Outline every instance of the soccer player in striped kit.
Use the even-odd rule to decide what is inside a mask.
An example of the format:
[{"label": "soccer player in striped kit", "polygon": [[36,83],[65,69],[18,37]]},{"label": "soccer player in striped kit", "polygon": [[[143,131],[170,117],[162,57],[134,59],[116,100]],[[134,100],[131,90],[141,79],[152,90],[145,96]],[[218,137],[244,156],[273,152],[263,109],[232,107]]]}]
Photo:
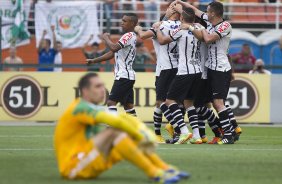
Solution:
[{"label": "soccer player in striped kit", "polygon": [[[198,87],[198,84],[201,78],[200,53],[200,46],[201,42],[195,37],[191,31],[183,30],[179,28],[170,33],[170,35],[168,36],[163,35],[161,31],[157,29],[157,38],[160,44],[167,44],[176,40],[179,48],[179,57],[178,72],[171,85],[168,92],[166,102],[170,112],[173,120],[172,125],[174,128],[179,127],[180,129],[180,135],[176,135],[172,140],[171,143],[186,144],[190,139],[190,143],[195,144],[201,144],[202,142],[199,134],[198,123],[198,116],[195,108],[193,104],[194,99],[196,94],[195,93]],[[183,23],[192,25],[195,20],[195,13],[193,9],[189,8],[184,8],[181,15],[181,21],[183,25]],[[189,122],[193,130],[193,134],[189,132],[178,104],[176,104],[180,101],[184,101],[184,105],[188,114]]]},{"label": "soccer player in striped kit", "polygon": [[[154,48],[156,53],[157,59],[156,64],[157,62],[156,69],[156,80],[155,84],[156,88],[156,107],[154,111],[154,117],[153,115],[155,129],[155,133],[158,139],[158,143],[165,143],[164,139],[161,134],[162,113],[166,117],[169,122],[173,121],[167,107],[164,103],[166,99],[169,87],[177,72],[178,62],[179,55],[178,50],[177,42],[172,42],[164,45],[160,45],[157,39],[157,34],[154,28],[156,24],[151,29],[146,31],[142,31],[142,27],[136,25],[135,31],[137,32],[141,39],[145,39],[152,38]],[[165,35],[169,35],[170,31],[172,31],[180,27],[181,22],[179,20],[180,14],[176,12],[175,13],[170,6],[167,10],[165,17],[168,17],[168,20],[161,23],[160,28],[161,32]]]},{"label": "soccer player in striped kit", "polygon": [[[202,29],[203,38],[205,42],[208,46],[208,61],[206,65],[208,68],[208,86],[212,97],[213,105],[217,112],[219,117],[220,123],[220,127],[223,129],[224,133],[222,140],[217,143],[220,144],[234,144],[234,135],[241,134],[241,129],[234,120],[234,115],[231,109],[225,106],[225,101],[227,97],[230,85],[231,79],[231,66],[227,55],[231,36],[232,32],[232,28],[231,24],[223,19],[223,4],[219,2],[214,2],[210,3],[207,9],[207,13],[202,12],[188,3],[184,3],[179,0],[175,1],[187,7],[193,8],[197,16],[202,18],[208,25],[208,29]],[[234,133],[234,127],[236,128]]]},{"label": "soccer player in striped kit", "polygon": [[110,50],[111,51],[100,57],[93,59],[87,59],[88,64],[97,63],[115,58],[115,67],[114,71],[115,75],[115,80],[109,96],[108,102],[107,103],[109,110],[114,111],[118,111],[116,106],[118,102],[122,103],[126,112],[131,115],[136,116],[136,112],[134,108],[134,93],[133,89],[135,81],[135,72],[132,67],[136,54],[136,44],[137,36],[134,29],[138,22],[138,18],[136,14],[128,13],[123,16],[121,26],[125,34],[121,37],[117,43],[112,42],[108,33],[104,33],[102,37],[105,43]]}]

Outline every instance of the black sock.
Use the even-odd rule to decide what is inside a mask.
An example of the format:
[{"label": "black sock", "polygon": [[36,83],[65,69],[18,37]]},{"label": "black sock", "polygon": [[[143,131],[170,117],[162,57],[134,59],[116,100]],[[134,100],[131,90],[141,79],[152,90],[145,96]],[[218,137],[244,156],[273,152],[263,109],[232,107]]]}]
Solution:
[{"label": "black sock", "polygon": [[220,122],[218,118],[214,113],[213,110],[210,109],[204,106],[200,108],[197,108],[197,112],[202,116],[204,120],[207,120],[210,127],[213,132],[215,137],[220,137],[221,135],[220,130],[219,132]]},{"label": "black sock", "polygon": [[137,116],[136,112],[134,108],[126,110],[125,110],[127,114],[129,114],[136,117]]},{"label": "black sock", "polygon": [[205,119],[200,115],[198,115],[199,121],[198,119],[198,124],[200,136],[202,138],[206,136],[205,127]]},{"label": "black sock", "polygon": [[227,108],[230,121],[234,129],[235,129],[239,126],[238,125],[233,112],[230,106],[228,105],[226,105],[226,109]]},{"label": "black sock", "polygon": [[161,109],[156,107],[154,111],[154,117],[153,115],[154,122],[155,134],[157,135],[161,135],[161,129],[162,117],[162,113]]},{"label": "black sock", "polygon": [[233,128],[230,122],[228,114],[228,110],[226,109],[225,109],[220,112],[218,114],[220,122],[220,124],[224,132],[224,135],[228,135],[226,136],[232,135],[232,130]]},{"label": "black sock", "polygon": [[199,118],[198,120],[198,115],[194,106],[191,106],[193,107],[189,107],[187,110],[187,113],[189,121],[189,123],[193,131],[193,137],[197,137],[198,138],[200,136],[199,131],[198,122]]}]

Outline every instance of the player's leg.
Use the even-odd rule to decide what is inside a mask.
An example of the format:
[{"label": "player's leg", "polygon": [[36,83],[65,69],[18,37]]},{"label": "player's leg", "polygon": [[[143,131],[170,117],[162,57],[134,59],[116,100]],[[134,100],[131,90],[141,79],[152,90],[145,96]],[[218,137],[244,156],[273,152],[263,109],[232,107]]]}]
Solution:
[{"label": "player's leg", "polygon": [[230,122],[227,108],[225,106],[224,100],[225,100],[227,96],[227,92],[226,88],[229,88],[230,82],[229,76],[229,72],[222,72],[210,70],[208,70],[208,76],[209,84],[210,84],[212,88],[213,98],[213,106],[216,110],[218,114],[220,122],[220,127],[223,129],[224,133],[222,140],[217,143],[222,144],[233,144],[234,142],[232,135],[233,128]]},{"label": "player's leg", "polygon": [[211,144],[216,144],[219,140],[220,142],[221,136],[221,132],[219,130],[220,123],[218,118],[214,112],[210,107],[209,109],[209,105],[205,105],[207,106],[204,106],[197,108],[197,113],[198,111],[199,116],[204,117],[202,118],[208,121],[209,126],[214,134],[214,135],[213,139],[208,143]]},{"label": "player's leg", "polygon": [[[156,181],[163,183],[174,183],[176,182],[181,178],[177,177],[178,173],[175,173],[171,175],[167,175],[166,173],[166,169],[159,167],[160,163],[156,164],[153,162],[139,149],[134,141],[124,133],[121,133],[114,142],[113,145],[114,145],[114,149],[126,160],[130,162],[136,166],[140,169],[150,178]],[[165,167],[165,165],[161,167]],[[166,163],[161,163],[164,164]]]},{"label": "player's leg", "polygon": [[154,127],[155,133],[157,137],[157,143],[165,143],[165,141],[161,134],[162,114],[163,116],[163,114],[160,108],[161,103],[163,103],[162,99],[161,98],[161,91],[160,82],[159,84],[161,73],[160,76],[157,76],[155,81],[156,95],[156,105],[153,113]]},{"label": "player's leg", "polygon": [[115,153],[115,158],[117,154],[122,159],[129,161],[143,171],[149,178],[154,179],[172,180],[176,180],[179,178],[173,178],[174,176],[170,178],[166,178],[164,169],[160,168],[156,165],[139,149],[137,145],[127,134],[111,128],[109,128],[104,132],[94,137],[94,141],[96,146],[100,151],[106,158],[107,166],[110,167],[118,161],[117,159],[114,159],[115,163],[110,163],[107,160],[113,161],[113,153]]},{"label": "player's leg", "polygon": [[117,106],[116,106],[119,101],[120,103],[121,98],[119,93],[119,89],[121,85],[122,87],[122,82],[119,80],[115,80],[110,93],[109,96],[109,98],[107,102],[108,109],[111,111],[113,111],[117,112]]},{"label": "player's leg", "polygon": [[136,111],[134,107],[134,85],[135,81],[126,79],[124,82],[123,88],[124,88],[122,92],[121,90],[121,95],[123,95],[122,103],[127,114],[134,115],[132,116],[137,116]]},{"label": "player's leg", "polygon": [[234,141],[238,141],[240,136],[242,132],[242,131],[241,127],[238,126],[235,116],[230,106],[228,105],[226,105],[226,107],[228,111],[230,121],[235,131],[236,135],[234,137]]},{"label": "player's leg", "polygon": [[167,96],[166,105],[168,106],[172,116],[175,123],[173,126],[174,128],[179,127],[180,131],[179,139],[177,142],[181,144],[183,144],[187,142],[192,136],[192,135],[189,131],[184,121],[184,119],[183,115],[179,106],[176,102],[180,102],[183,101],[189,91],[190,88],[189,77],[188,75],[177,75],[171,85]]}]

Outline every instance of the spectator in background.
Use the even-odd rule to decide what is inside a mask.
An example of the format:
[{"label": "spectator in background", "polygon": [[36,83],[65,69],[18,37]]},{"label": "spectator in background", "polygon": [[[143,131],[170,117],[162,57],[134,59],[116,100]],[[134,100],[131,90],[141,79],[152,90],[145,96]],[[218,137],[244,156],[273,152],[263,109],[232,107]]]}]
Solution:
[{"label": "spectator in background", "polygon": [[136,47],[136,56],[135,58],[133,67],[136,72],[143,72],[145,71],[145,67],[144,65],[154,60],[154,58],[151,54],[146,47],[145,48],[142,42],[137,42]]},{"label": "spectator in background", "polygon": [[[3,63],[6,64],[23,64],[23,62],[21,58],[16,55],[16,47],[11,47],[10,50],[10,56],[4,59]],[[21,68],[17,68],[11,67],[12,68],[7,68],[6,71],[21,71]]]},{"label": "spectator in background", "polygon": [[[62,48],[62,43],[59,41],[56,42],[57,48],[57,53],[54,60],[54,64],[62,64],[62,59],[63,61],[62,56],[62,52],[61,54]],[[56,72],[62,72],[62,67],[55,67],[54,70]]]},{"label": "spectator in background", "polygon": [[110,29],[112,25],[111,20],[111,19],[115,17],[113,17],[114,15],[113,10],[114,2],[117,0],[105,0],[104,5],[103,3],[104,8],[103,6],[104,10],[104,14],[105,18],[107,21],[106,23],[107,31],[110,32]]},{"label": "spectator in background", "polygon": [[271,72],[265,69],[264,68],[264,63],[262,59],[257,59],[254,66],[253,70],[249,71],[249,74],[266,74],[271,75]]},{"label": "spectator in background", "polygon": [[235,66],[242,65],[243,69],[237,70],[234,71],[238,72],[246,73],[248,72],[250,68],[252,68],[255,63],[256,59],[251,52],[251,48],[250,48],[249,44],[243,44],[241,52],[233,55],[231,55],[231,58],[235,65]]},{"label": "spectator in background", "polygon": [[[54,47],[52,49],[51,46],[51,40],[49,39],[45,39],[46,34],[47,36],[47,32],[45,29],[43,32],[42,37],[40,41],[38,50],[39,58],[39,64],[47,64],[51,65],[54,64],[55,57],[57,53],[57,44],[55,32],[55,26],[51,26],[51,27],[53,38]],[[38,70],[39,71],[53,71],[53,68],[43,68],[39,67]]]},{"label": "spectator in background", "polygon": [[[91,49],[89,50],[87,50],[87,48],[91,40],[93,39],[94,35],[90,35],[89,39],[88,40],[84,45],[82,49],[82,51],[83,53],[87,60],[88,59],[93,59],[101,56],[107,52],[108,50],[109,49],[101,50],[99,48],[99,43],[95,42],[91,44]],[[99,71],[99,69],[93,69],[89,68],[88,71]]]},{"label": "spectator in background", "polygon": [[159,0],[146,0],[144,4],[144,10],[149,12],[145,14],[145,20],[150,21],[152,22],[145,22],[145,26],[148,28],[150,28],[153,23],[156,22],[157,18],[157,14],[158,4]]}]

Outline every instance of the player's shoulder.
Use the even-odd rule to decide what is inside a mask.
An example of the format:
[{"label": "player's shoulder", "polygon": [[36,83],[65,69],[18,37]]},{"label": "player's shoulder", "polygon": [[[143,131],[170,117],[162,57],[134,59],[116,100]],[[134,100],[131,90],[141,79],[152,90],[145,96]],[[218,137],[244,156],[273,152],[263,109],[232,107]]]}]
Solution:
[{"label": "player's shoulder", "polygon": [[126,45],[127,43],[131,43],[131,41],[135,41],[137,38],[137,37],[136,33],[132,32],[126,32],[128,33],[124,33],[122,36],[119,41],[120,41],[122,45]]},{"label": "player's shoulder", "polygon": [[223,21],[217,25],[216,26],[216,30],[221,33],[227,31],[231,31],[232,29],[232,28],[231,24],[227,21],[223,20],[225,21]]}]

